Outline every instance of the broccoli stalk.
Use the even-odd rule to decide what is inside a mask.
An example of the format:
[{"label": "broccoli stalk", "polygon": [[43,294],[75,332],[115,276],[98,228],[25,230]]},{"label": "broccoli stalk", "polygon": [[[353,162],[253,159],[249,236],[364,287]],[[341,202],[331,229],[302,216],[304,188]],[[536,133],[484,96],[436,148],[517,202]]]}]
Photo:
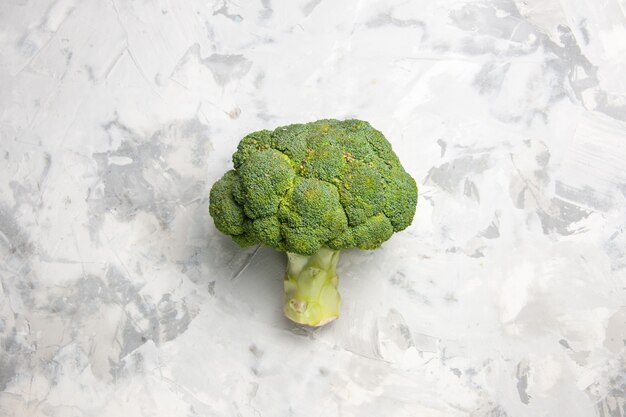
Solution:
[{"label": "broccoli stalk", "polygon": [[339,256],[339,251],[322,247],[315,253],[309,256],[287,252],[288,258],[287,270],[284,282],[284,314],[294,322],[311,326],[321,326],[337,318],[339,314],[339,309],[341,298],[337,289],[338,283],[336,268]]}]

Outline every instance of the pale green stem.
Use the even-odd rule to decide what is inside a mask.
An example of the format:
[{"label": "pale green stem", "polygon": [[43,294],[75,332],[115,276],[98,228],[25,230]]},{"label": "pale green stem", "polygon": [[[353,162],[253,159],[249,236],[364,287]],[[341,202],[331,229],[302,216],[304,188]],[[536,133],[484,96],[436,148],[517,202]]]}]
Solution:
[{"label": "pale green stem", "polygon": [[312,256],[306,256],[288,252],[288,262],[284,285],[285,300],[284,305],[284,312],[287,317],[294,322],[311,326],[321,326],[337,318],[339,314],[339,309],[341,298],[337,290],[338,280],[336,268],[340,252],[326,248],[322,248]]}]

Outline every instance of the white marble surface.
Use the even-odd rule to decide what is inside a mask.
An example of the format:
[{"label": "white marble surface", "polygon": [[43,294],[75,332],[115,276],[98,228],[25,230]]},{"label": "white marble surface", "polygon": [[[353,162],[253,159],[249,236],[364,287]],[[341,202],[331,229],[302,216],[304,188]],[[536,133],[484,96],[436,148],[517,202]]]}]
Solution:
[{"label": "white marble surface", "polygon": [[[608,0],[240,1],[3,0],[0,13],[0,416],[320,416],[623,417],[626,413],[626,0]],[[345,251],[339,265],[343,303],[340,321],[315,331],[298,328],[280,315],[284,255],[265,248],[242,250],[216,231],[207,213],[209,187],[231,165],[230,155],[245,132],[329,117],[366,119],[385,133],[421,189],[415,223],[375,251]]]}]

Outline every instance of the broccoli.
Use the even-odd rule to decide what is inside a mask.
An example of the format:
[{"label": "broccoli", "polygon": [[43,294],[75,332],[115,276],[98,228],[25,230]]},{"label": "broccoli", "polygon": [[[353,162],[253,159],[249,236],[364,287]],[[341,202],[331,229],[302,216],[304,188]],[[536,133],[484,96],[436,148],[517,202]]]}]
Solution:
[{"label": "broccoli", "polygon": [[417,183],[403,168],[385,137],[368,123],[360,120],[331,120],[277,127],[274,131],[263,130],[244,136],[232,158],[235,169],[227,172],[211,189],[209,210],[217,229],[228,235],[241,247],[262,244],[287,253],[288,261],[284,285],[284,313],[291,321],[312,326],[320,326],[338,317],[340,300],[336,267],[340,251],[348,248],[375,249],[397,232],[411,225],[417,202]]}]

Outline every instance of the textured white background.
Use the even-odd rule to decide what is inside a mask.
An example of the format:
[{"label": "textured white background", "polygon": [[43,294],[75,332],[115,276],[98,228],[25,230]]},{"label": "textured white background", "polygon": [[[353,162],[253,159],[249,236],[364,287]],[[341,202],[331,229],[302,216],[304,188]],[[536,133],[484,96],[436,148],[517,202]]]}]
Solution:
[{"label": "textured white background", "polygon": [[[626,413],[626,1],[618,0],[354,1],[350,0],[252,1],[2,0],[0,14],[0,416],[252,416],[319,416],[624,417]],[[415,223],[375,251],[345,251],[340,261],[341,319],[314,332],[293,326],[281,316],[284,255],[266,248],[242,250],[216,231],[207,213],[209,186],[231,166],[230,157],[242,135],[251,131],[324,118],[362,118],[384,132],[421,189]]]}]

